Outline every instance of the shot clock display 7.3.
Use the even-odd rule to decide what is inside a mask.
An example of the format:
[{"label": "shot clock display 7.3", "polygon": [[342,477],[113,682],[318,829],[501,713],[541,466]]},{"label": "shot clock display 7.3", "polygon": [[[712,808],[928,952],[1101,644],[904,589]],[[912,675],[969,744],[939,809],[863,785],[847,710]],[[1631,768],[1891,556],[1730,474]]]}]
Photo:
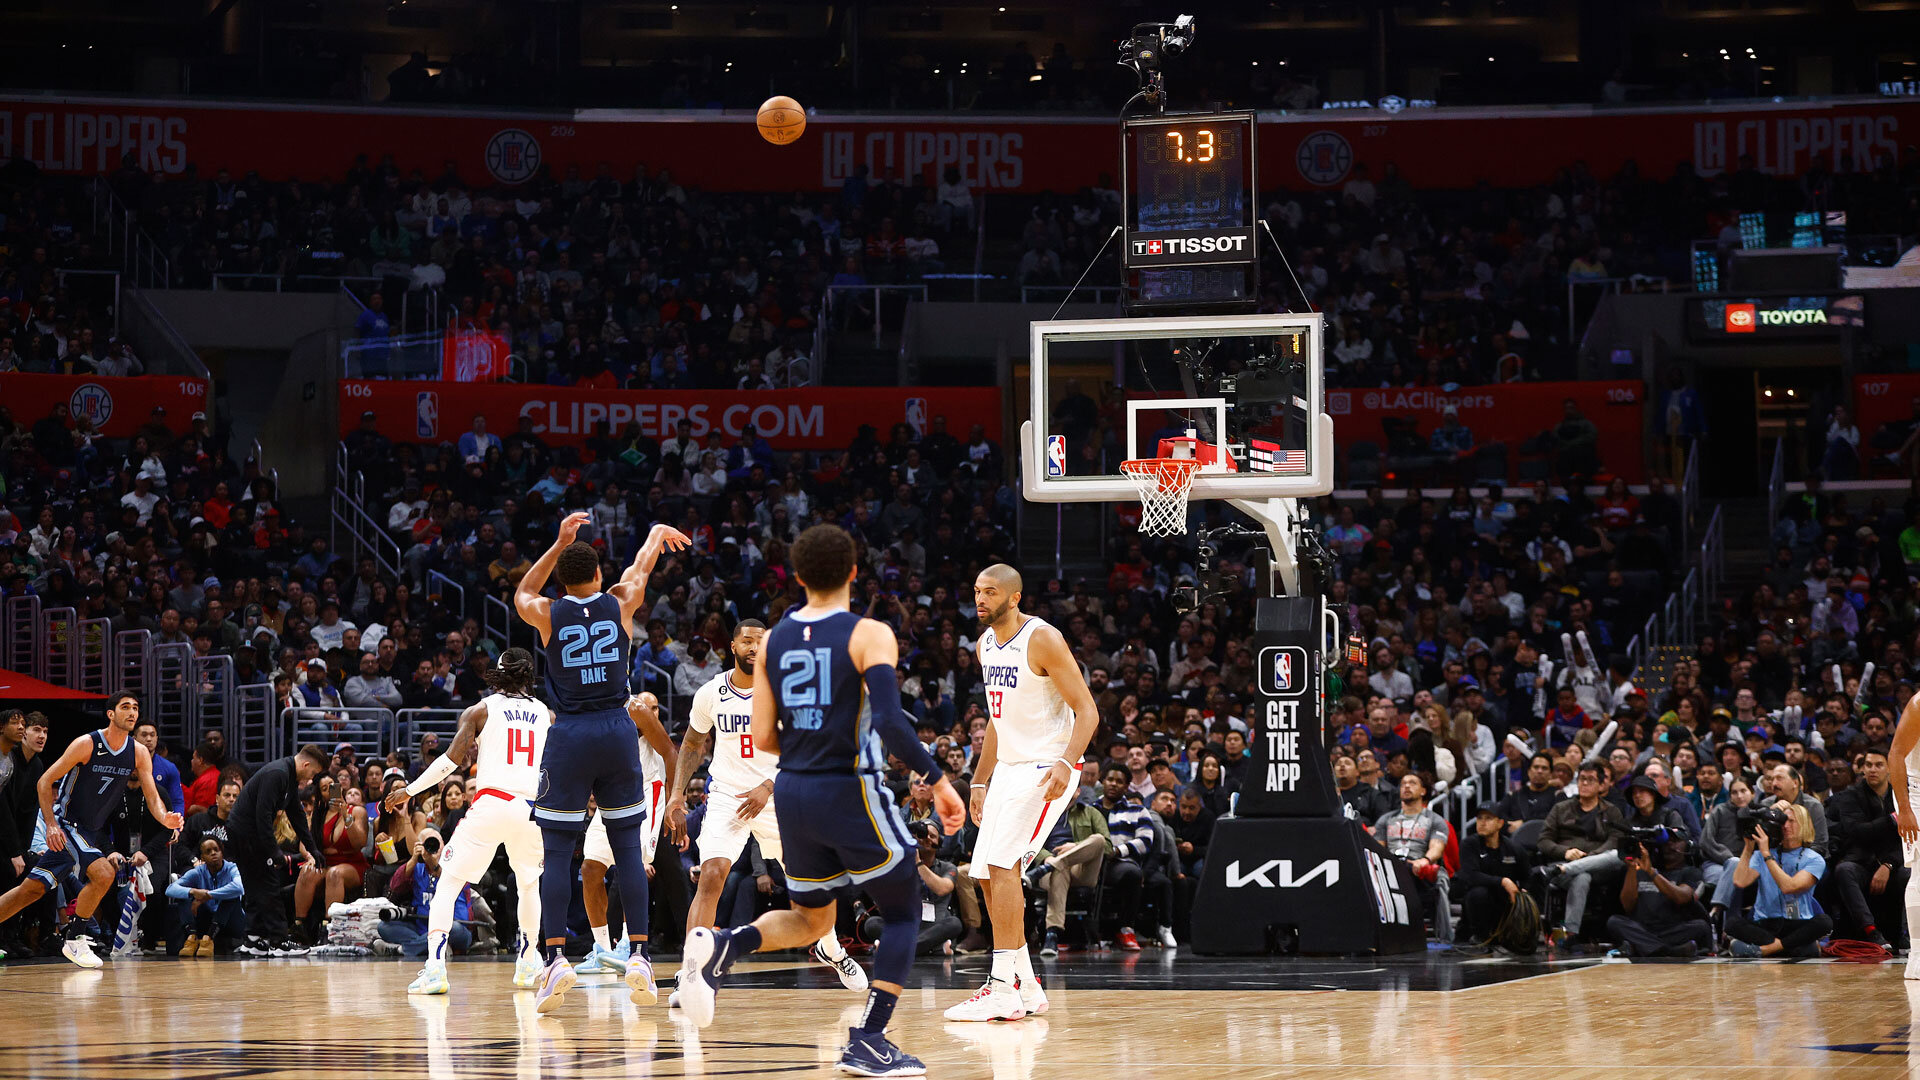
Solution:
[{"label": "shot clock display 7.3", "polygon": [[[1123,167],[1126,205],[1125,266],[1138,274],[1136,302],[1159,304],[1236,302],[1251,299],[1257,255],[1255,229],[1254,118],[1251,112],[1131,118],[1123,127]],[[1157,271],[1173,267],[1209,269],[1206,275],[1180,275],[1178,280],[1161,280]]]}]

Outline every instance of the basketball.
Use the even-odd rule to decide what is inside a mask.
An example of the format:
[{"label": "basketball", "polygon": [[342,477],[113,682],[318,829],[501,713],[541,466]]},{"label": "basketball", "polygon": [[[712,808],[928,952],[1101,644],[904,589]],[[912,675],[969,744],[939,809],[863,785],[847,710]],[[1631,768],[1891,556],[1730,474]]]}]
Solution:
[{"label": "basketball", "polygon": [[769,142],[778,145],[787,145],[798,139],[805,129],[806,123],[805,113],[799,103],[790,97],[778,95],[766,100],[758,109],[756,120],[760,135]]}]

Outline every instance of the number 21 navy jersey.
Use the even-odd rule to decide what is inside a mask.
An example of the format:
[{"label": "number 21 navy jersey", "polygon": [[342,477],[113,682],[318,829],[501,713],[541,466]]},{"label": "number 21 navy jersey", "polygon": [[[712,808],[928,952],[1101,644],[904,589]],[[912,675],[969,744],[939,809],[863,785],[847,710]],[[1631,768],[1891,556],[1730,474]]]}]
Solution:
[{"label": "number 21 navy jersey", "polygon": [[626,701],[632,645],[618,600],[603,591],[581,599],[564,595],[552,602],[550,610],[550,634],[545,645],[548,689],[559,714],[583,714],[621,707]]},{"label": "number 21 navy jersey", "polygon": [[761,658],[775,693],[781,770],[799,772],[883,771],[886,755],[871,723],[863,674],[854,666],[849,653],[850,637],[861,619],[850,612],[839,611],[809,619],[798,612],[788,616],[768,631]]}]

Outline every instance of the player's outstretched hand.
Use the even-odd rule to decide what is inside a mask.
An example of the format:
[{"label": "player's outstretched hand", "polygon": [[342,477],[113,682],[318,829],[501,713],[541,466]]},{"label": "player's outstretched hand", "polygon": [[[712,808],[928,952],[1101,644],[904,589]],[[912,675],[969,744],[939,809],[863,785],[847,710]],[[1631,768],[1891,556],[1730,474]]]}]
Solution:
[{"label": "player's outstretched hand", "polygon": [[584,511],[577,511],[568,515],[561,523],[558,534],[558,543],[563,546],[571,544],[575,539],[580,529],[591,522],[591,514]]},{"label": "player's outstretched hand", "polygon": [[410,801],[411,797],[404,788],[397,788],[385,798],[382,804],[386,812],[394,812],[404,809]]},{"label": "player's outstretched hand", "polygon": [[671,552],[687,549],[692,543],[691,538],[676,528],[662,523],[653,525],[649,539],[657,542]]},{"label": "player's outstretched hand", "polygon": [[942,775],[932,788],[935,812],[946,835],[954,835],[962,829],[966,822],[967,807],[946,776]]}]

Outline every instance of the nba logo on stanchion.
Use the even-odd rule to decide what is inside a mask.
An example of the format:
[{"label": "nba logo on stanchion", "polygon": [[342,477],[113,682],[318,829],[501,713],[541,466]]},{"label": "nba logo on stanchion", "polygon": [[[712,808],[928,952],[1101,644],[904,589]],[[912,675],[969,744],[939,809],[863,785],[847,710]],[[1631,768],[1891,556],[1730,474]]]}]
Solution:
[{"label": "nba logo on stanchion", "polygon": [[436,438],[438,431],[438,410],[439,406],[437,392],[424,391],[417,393],[416,422],[417,438]]},{"label": "nba logo on stanchion", "polygon": [[1060,477],[1065,475],[1066,463],[1064,435],[1051,435],[1047,437],[1046,452],[1046,468],[1048,477]]},{"label": "nba logo on stanchion", "polygon": [[923,397],[911,397],[905,400],[905,422],[916,438],[923,438],[928,434],[929,426],[927,400]]},{"label": "nba logo on stanchion", "polygon": [[1269,646],[1261,651],[1259,667],[1263,693],[1276,696],[1297,696],[1304,692],[1308,681],[1308,657],[1305,649],[1298,646]]},{"label": "nba logo on stanchion", "polygon": [[1726,333],[1752,333],[1756,332],[1757,314],[1756,304],[1751,303],[1730,303],[1726,305],[1724,328]]}]

